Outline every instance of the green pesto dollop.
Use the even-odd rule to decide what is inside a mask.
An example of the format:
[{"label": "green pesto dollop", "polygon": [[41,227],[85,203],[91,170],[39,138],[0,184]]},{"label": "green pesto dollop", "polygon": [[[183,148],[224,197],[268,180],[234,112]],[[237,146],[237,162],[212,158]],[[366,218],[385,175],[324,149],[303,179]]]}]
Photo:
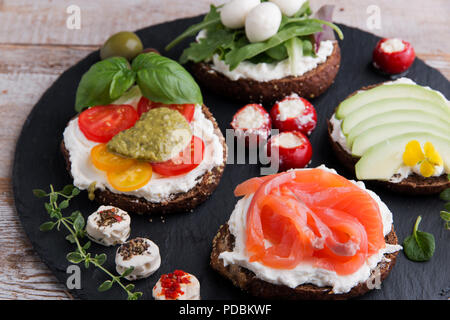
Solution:
[{"label": "green pesto dollop", "polygon": [[160,162],[169,160],[180,153],[188,145],[191,140],[192,136],[190,125],[182,114],[178,111],[163,107],[153,109],[143,114],[133,127],[127,130],[121,132],[112,138],[107,145],[109,151],[124,157],[153,162]]}]

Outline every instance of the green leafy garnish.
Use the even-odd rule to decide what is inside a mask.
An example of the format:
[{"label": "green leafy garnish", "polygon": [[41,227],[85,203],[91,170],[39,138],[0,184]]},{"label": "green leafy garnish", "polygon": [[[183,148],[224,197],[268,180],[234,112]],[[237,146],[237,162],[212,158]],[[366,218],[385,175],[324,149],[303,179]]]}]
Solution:
[{"label": "green leafy garnish", "polygon": [[[115,282],[123,288],[127,295],[127,300],[137,300],[142,296],[142,292],[133,292],[135,286],[131,284],[125,286],[120,280],[128,275],[133,271],[133,267],[127,269],[120,275],[116,276],[102,266],[108,257],[104,253],[93,256],[87,251],[92,244],[88,240],[83,246],[80,241],[86,236],[85,224],[85,220],[80,211],[73,211],[70,216],[63,216],[62,210],[68,207],[70,200],[79,194],[80,190],[71,185],[65,186],[62,191],[54,191],[53,185],[50,185],[50,193],[40,189],[34,189],[33,194],[40,198],[49,197],[49,202],[43,204],[50,216],[53,220],[45,222],[40,226],[40,231],[49,231],[55,228],[59,231],[62,225],[70,234],[66,236],[66,240],[73,244],[76,244],[76,250],[67,254],[66,259],[70,262],[75,264],[84,263],[85,268],[89,268],[90,264],[101,270],[111,278],[111,280],[107,280],[98,287],[98,291],[105,291],[110,289]],[[58,203],[59,198],[64,199]]]},{"label": "green leafy garnish", "polygon": [[76,112],[81,112],[84,108],[99,105],[106,105],[123,96],[137,82],[137,86],[145,97],[155,102],[159,102],[167,104],[184,104],[188,103],[203,104],[200,88],[190,74],[179,64],[175,61],[152,52],[141,54],[134,59],[131,67],[125,58],[121,57],[114,57],[95,63],[83,76],[77,90],[75,108]]},{"label": "green leafy garnish", "polygon": [[82,77],[78,87],[76,95],[75,110],[79,112],[86,107],[97,105],[108,104],[118,98],[131,87],[134,82],[134,73],[130,71],[130,66],[127,60],[122,57],[113,57],[94,64]]},{"label": "green leafy garnish", "polygon": [[243,61],[248,61],[252,63],[272,63],[290,58],[294,64],[297,56],[315,56],[315,41],[313,35],[323,30],[322,26],[326,25],[335,30],[340,39],[343,39],[343,33],[336,25],[328,21],[310,18],[312,13],[307,0],[293,17],[283,15],[281,23],[277,34],[265,41],[251,44],[246,37],[244,28],[236,29],[230,29],[221,24],[220,13],[212,4],[210,11],[200,23],[192,26],[166,46],[166,50],[170,50],[185,38],[195,36],[202,30],[205,34],[184,50],[179,60],[183,64],[189,61],[196,63],[210,60],[215,54],[228,65],[232,71]]},{"label": "green leafy garnish", "polygon": [[433,235],[429,233],[417,230],[422,218],[419,216],[416,221],[413,229],[413,233],[405,239],[403,243],[404,251],[409,260],[420,262],[426,261],[430,260],[434,253],[435,249],[435,240]]}]

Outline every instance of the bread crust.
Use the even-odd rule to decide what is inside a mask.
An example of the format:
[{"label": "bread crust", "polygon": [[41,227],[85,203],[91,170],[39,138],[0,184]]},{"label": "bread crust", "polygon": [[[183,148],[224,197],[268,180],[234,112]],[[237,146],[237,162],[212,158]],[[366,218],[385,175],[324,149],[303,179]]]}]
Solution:
[{"label": "bread crust", "polygon": [[[202,110],[206,118],[213,122],[214,128],[214,133],[218,136],[223,147],[223,164],[214,168],[204,174],[194,188],[185,193],[172,194],[168,200],[158,203],[150,202],[143,198],[130,195],[115,193],[107,188],[103,190],[95,189],[95,200],[99,203],[105,205],[110,205],[118,207],[128,212],[133,212],[139,214],[166,214],[178,212],[184,212],[192,210],[203,202],[206,201],[218,185],[224,171],[227,157],[227,147],[223,136],[215,119],[207,107],[203,105]],[[67,170],[71,175],[71,165],[69,151],[65,148],[64,139],[61,143],[61,150],[65,160]]]},{"label": "bread crust", "polygon": [[[267,299],[302,300],[343,300],[362,295],[371,290],[365,282],[359,284],[346,293],[338,294],[333,293],[331,287],[320,287],[310,284],[306,284],[300,285],[295,288],[291,288],[284,285],[276,285],[257,278],[253,272],[245,268],[235,264],[224,266],[223,260],[218,257],[223,252],[233,250],[235,240],[234,236],[230,233],[228,225],[224,224],[220,228],[213,241],[210,265],[223,276],[231,280],[234,285],[247,292],[255,296]],[[379,271],[380,281],[384,281],[395,264],[398,251],[384,256],[389,260],[382,260],[372,272],[372,275]],[[386,243],[393,244],[398,244],[398,240],[393,228],[392,230],[385,238]]]},{"label": "bread crust", "polygon": [[297,93],[300,96],[308,99],[317,97],[326,91],[334,81],[340,66],[340,48],[336,40],[332,53],[324,63],[320,64],[314,69],[297,78],[292,76],[280,79],[263,82],[245,78],[235,80],[231,80],[223,74],[212,69],[211,64],[202,62],[188,65],[188,67],[199,83],[216,93],[244,103],[251,102],[270,104],[280,100],[293,93]]},{"label": "bread crust", "polygon": [[[450,181],[445,173],[440,176],[426,178],[415,173],[414,173],[397,183],[387,181],[375,180],[371,180],[366,182],[384,187],[394,192],[403,194],[414,195],[427,195],[439,193],[450,187]],[[347,170],[353,174],[355,174],[355,165],[360,158],[354,156],[349,153],[337,142],[332,139],[333,126],[331,122],[327,120],[328,130],[328,137],[332,148],[338,160],[345,168]],[[378,84],[361,88],[361,90],[368,90],[378,86]],[[355,92],[348,96],[347,99],[357,93]]]}]

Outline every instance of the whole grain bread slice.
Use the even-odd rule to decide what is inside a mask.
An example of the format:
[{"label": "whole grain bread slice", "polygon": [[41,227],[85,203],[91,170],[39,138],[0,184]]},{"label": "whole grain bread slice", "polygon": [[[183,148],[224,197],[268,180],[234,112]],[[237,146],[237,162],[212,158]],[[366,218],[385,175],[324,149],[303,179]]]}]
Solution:
[{"label": "whole grain bread slice", "polygon": [[[227,157],[227,145],[215,119],[207,107],[203,105],[202,111],[205,115],[214,125],[214,133],[218,136],[223,147],[223,164],[215,167],[199,178],[199,181],[194,188],[185,193],[172,194],[168,199],[161,202],[150,202],[143,198],[114,192],[106,188],[104,190],[98,189],[95,190],[95,200],[101,204],[106,205],[110,205],[118,207],[128,212],[133,212],[139,214],[165,214],[177,212],[184,212],[192,210],[203,202],[206,201],[218,185],[224,171]],[[66,169],[71,173],[70,153],[65,146],[64,139],[61,143],[61,150],[66,162]]]},{"label": "whole grain bread slice", "polygon": [[[283,285],[273,284],[260,279],[251,271],[236,264],[232,264],[225,266],[223,260],[219,256],[222,252],[234,250],[235,237],[230,233],[228,225],[224,224],[220,228],[213,241],[210,265],[223,276],[231,280],[234,285],[247,292],[255,296],[267,299],[302,300],[342,300],[351,298],[362,295],[372,289],[377,283],[374,277],[370,282],[364,282],[360,283],[354,287],[347,293],[337,294],[333,292],[331,287],[321,287],[311,284],[304,284],[293,288]],[[384,281],[395,264],[398,252],[389,254],[385,254],[385,259],[380,262],[372,272],[373,277],[377,276],[380,282]],[[398,240],[393,228],[392,230],[385,238],[386,243],[391,244],[398,244]]]},{"label": "whole grain bread slice", "polygon": [[203,62],[188,65],[188,67],[199,83],[205,87],[216,93],[244,103],[251,102],[270,104],[280,100],[293,93],[305,98],[314,98],[325,92],[332,84],[339,70],[341,57],[340,54],[340,48],[336,40],[332,53],[324,63],[320,64],[314,69],[298,77],[292,76],[280,79],[263,82],[245,78],[236,80],[232,80],[223,74],[211,68],[211,64]]},{"label": "whole grain bread slice", "polygon": [[[386,181],[371,180],[370,183],[381,186],[398,193],[412,195],[424,195],[435,194],[441,192],[447,188],[450,188],[450,181],[445,173],[439,176],[426,178],[415,173],[414,173],[397,183]],[[327,120],[328,128],[328,137],[332,148],[339,162],[351,173],[355,174],[355,165],[360,158],[359,157],[355,157],[349,153],[336,141],[332,138],[333,126],[331,122]],[[360,89],[361,90],[368,90],[376,87],[382,84],[367,86]],[[347,99],[357,93],[355,92],[347,97]]]}]

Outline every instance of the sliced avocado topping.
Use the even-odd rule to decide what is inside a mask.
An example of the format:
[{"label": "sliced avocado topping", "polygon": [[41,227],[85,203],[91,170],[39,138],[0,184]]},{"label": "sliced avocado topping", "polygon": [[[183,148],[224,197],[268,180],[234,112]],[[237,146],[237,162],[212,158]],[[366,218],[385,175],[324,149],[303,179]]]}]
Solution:
[{"label": "sliced avocado topping", "polygon": [[151,162],[161,162],[169,160],[180,153],[190,143],[192,136],[191,128],[189,124],[180,112],[164,107],[153,109],[143,114],[133,127],[118,134],[111,139],[107,144],[108,150],[124,157]]},{"label": "sliced avocado topping", "polygon": [[342,102],[337,109],[336,116],[338,119],[342,119],[346,117],[351,113],[368,104],[381,100],[396,98],[408,98],[424,100],[428,101],[440,106],[445,111],[448,113],[448,104],[444,97],[436,91],[414,84],[392,84],[390,85],[382,85],[369,90],[364,91],[354,95]]}]

